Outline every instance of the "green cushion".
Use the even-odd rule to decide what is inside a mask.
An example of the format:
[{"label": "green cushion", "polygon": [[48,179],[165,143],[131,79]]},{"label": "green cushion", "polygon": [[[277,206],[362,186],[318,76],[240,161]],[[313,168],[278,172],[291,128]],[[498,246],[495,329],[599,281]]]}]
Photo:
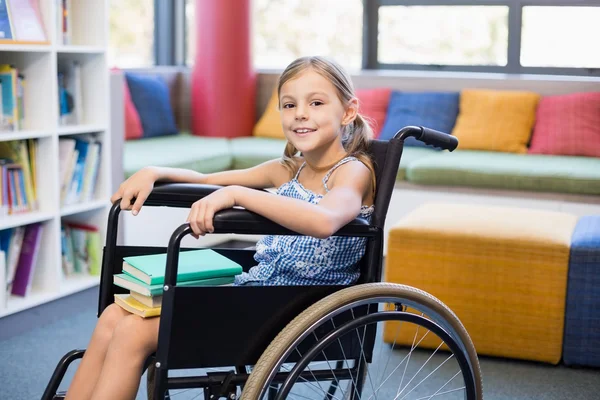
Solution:
[{"label": "green cushion", "polygon": [[439,151],[432,149],[424,147],[409,146],[405,146],[403,150],[398,171],[397,176],[397,180],[405,180],[407,167],[413,162],[424,157],[437,155]]},{"label": "green cushion", "polygon": [[209,173],[226,170],[231,168],[232,161],[230,145],[227,138],[218,138],[194,136],[187,133],[181,133],[173,136],[156,137],[125,141],[124,147],[124,172],[126,178],[142,168],[149,165],[191,169],[198,172]]},{"label": "green cushion", "polygon": [[450,185],[509,189],[566,193],[589,194],[600,194],[600,158],[545,155],[521,154],[464,150],[451,153],[443,152],[411,162],[407,171],[407,180],[415,183],[435,185]]},{"label": "green cushion", "polygon": [[240,137],[231,139],[230,143],[233,160],[233,169],[242,169],[249,168],[270,160],[282,157],[285,147],[286,139],[277,139],[257,137]]}]

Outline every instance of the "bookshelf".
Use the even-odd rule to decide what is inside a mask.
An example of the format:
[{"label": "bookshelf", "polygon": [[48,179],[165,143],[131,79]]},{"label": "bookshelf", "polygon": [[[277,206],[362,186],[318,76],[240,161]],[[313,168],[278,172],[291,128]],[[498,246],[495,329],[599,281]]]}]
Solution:
[{"label": "bookshelf", "polygon": [[[0,131],[0,142],[33,139],[37,140],[36,174],[38,209],[30,212],[10,215],[0,215],[0,231],[36,223],[43,224],[41,243],[34,270],[31,291],[24,297],[8,295],[4,308],[0,306],[0,318],[94,286],[99,283],[99,277],[81,274],[65,277],[62,268],[61,243],[61,225],[62,221],[98,226],[102,242],[104,242],[107,217],[110,205],[111,183],[109,72],[107,65],[108,21],[108,0],[80,1],[69,1],[70,31],[68,45],[63,42],[60,32],[58,0],[38,0],[48,44],[0,43],[0,64],[12,64],[25,76],[24,97],[24,119],[20,130]],[[66,138],[77,138],[93,134],[101,144],[99,167],[94,192],[90,200],[61,205],[61,178],[59,172],[59,140]],[[81,83],[82,117],[76,125],[64,125],[60,123],[59,90],[57,75],[63,66],[74,62],[80,66]]]}]

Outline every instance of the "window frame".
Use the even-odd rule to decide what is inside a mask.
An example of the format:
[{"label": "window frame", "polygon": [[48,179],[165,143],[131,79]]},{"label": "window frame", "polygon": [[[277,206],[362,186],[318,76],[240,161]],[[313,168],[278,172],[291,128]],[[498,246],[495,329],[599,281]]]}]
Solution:
[{"label": "window frame", "polygon": [[[523,7],[532,6],[600,7],[600,0],[408,0],[363,0],[363,31],[362,70],[400,70],[442,72],[474,72],[518,74],[570,75],[600,77],[600,68],[538,67],[528,67],[520,65],[522,19]],[[509,7],[508,20],[507,66],[439,65],[389,63],[379,63],[378,58],[378,16],[380,6],[409,6],[505,6]],[[186,66],[186,40],[185,0],[174,0],[166,2],[162,0],[154,0],[155,13],[154,48],[155,65],[169,65]]]},{"label": "window frame", "polygon": [[[600,76],[600,68],[539,67],[528,67],[520,65],[522,19],[523,7],[528,6],[541,6],[600,7],[600,2],[595,0],[475,0],[364,0],[363,23],[363,69],[382,70],[393,70],[469,72],[478,72],[516,74],[574,75],[581,76]],[[509,7],[508,20],[508,33],[507,66],[442,65],[410,64],[398,63],[391,64],[378,62],[378,37],[379,8],[383,6],[505,6]]]}]

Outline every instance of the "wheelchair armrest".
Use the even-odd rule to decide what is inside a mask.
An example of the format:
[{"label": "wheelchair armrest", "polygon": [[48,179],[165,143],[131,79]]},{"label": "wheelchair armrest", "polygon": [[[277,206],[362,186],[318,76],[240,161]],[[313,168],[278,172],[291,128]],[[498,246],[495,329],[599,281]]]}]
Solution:
[{"label": "wheelchair armrest", "polygon": [[148,206],[161,206],[187,208],[191,207],[193,203],[202,198],[207,196],[217,190],[223,187],[218,185],[179,183],[157,183],[148,197],[144,204]]},{"label": "wheelchair armrest", "polygon": [[[260,215],[245,209],[236,208],[222,210],[214,214],[213,224],[215,229],[214,233],[260,234],[293,235],[303,235],[282,226]],[[378,231],[378,229],[370,225],[367,220],[360,218],[356,218],[336,232],[333,236],[365,236],[370,237],[375,235]]]},{"label": "wheelchair armrest", "polygon": [[[284,227],[260,215],[242,208],[233,208],[217,212],[214,217],[214,233],[258,234],[301,235]],[[194,202],[223,187],[214,185],[179,183],[157,183],[145,203],[148,206],[191,207]],[[375,236],[377,228],[371,226],[365,219],[357,218],[336,232],[335,236]]]}]

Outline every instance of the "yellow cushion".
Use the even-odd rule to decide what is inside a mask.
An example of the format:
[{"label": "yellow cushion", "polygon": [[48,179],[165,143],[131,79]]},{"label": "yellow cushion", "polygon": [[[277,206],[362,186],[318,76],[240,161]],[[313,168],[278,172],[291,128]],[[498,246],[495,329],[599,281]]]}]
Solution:
[{"label": "yellow cushion", "polygon": [[282,127],[279,109],[278,108],[278,101],[277,88],[275,88],[263,114],[253,129],[253,136],[285,139]]},{"label": "yellow cushion", "polygon": [[485,90],[471,89],[461,91],[459,113],[452,134],[459,139],[459,149],[465,149],[525,153],[532,131],[535,120],[537,106],[540,96],[532,92]]},{"label": "yellow cushion", "polygon": [[[441,300],[456,313],[470,335],[479,354],[558,363],[561,357],[570,241],[577,219],[575,215],[557,212],[513,208],[454,204],[426,204],[403,218],[390,230],[386,263],[386,281],[401,283],[424,290]],[[411,344],[416,330],[403,329],[398,343]],[[385,327],[384,340],[393,343],[397,328],[395,324],[389,324]],[[436,348],[441,342],[432,335],[421,342],[424,347]]]}]

